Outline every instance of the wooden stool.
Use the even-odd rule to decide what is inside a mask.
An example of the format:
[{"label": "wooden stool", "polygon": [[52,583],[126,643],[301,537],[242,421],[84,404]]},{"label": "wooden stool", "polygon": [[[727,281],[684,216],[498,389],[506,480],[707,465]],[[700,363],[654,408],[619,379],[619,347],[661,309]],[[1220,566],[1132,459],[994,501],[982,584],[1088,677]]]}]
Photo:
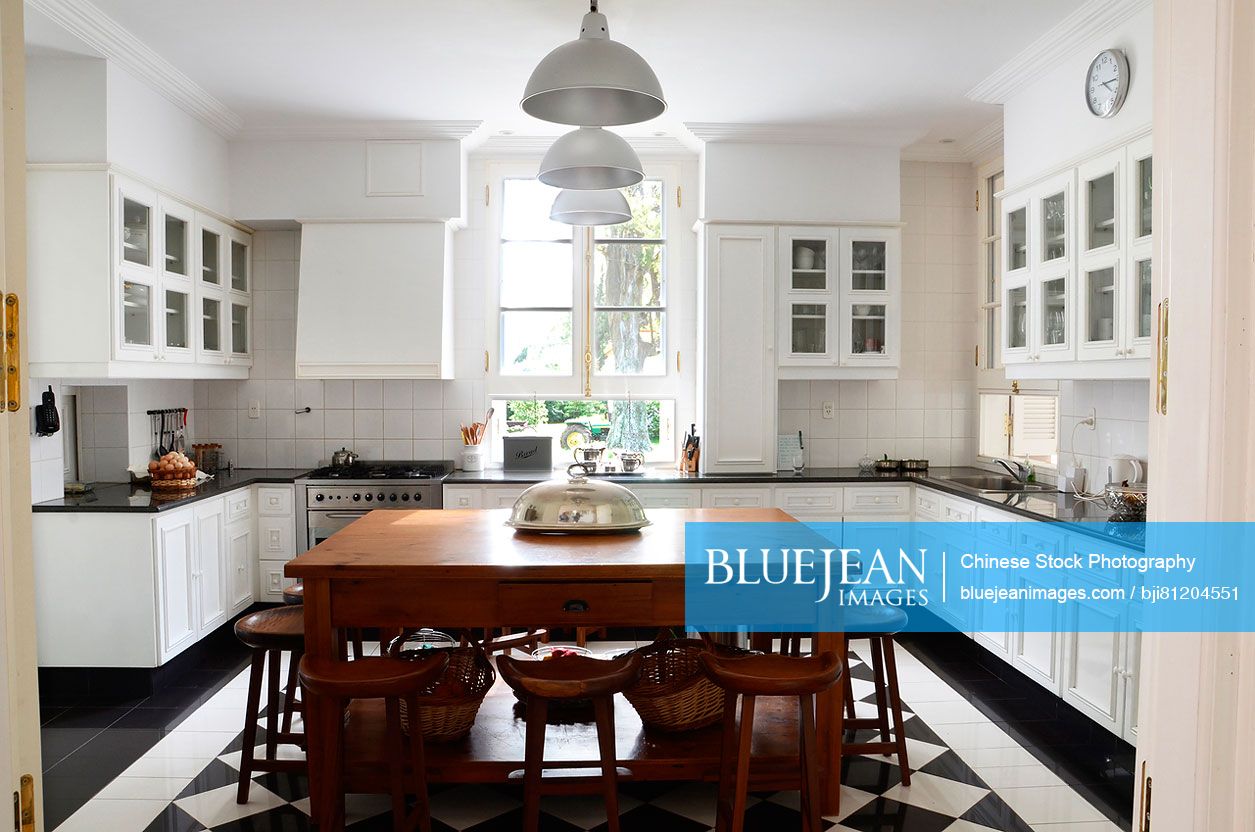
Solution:
[{"label": "wooden stool", "polygon": [[602,790],[607,813],[607,829],[612,832],[620,830],[617,794],[618,775],[613,714],[613,696],[635,683],[640,674],[641,656],[633,653],[613,660],[603,660],[579,656],[567,656],[541,661],[526,661],[500,655],[497,660],[497,671],[511,688],[526,698],[526,723],[524,789],[524,832],[537,832],[539,825],[539,805],[542,788],[544,745],[549,701],[554,700],[591,699],[594,707],[602,775],[589,791]]},{"label": "wooden stool", "polygon": [[[842,661],[833,653],[826,652],[820,655],[800,658],[773,654],[733,658],[720,657],[712,653],[703,653],[700,658],[707,676],[725,691],[723,734],[716,825],[717,832],[742,832],[748,792],[755,698],[761,696],[780,696],[797,697],[799,704],[799,747],[801,810],[805,832],[821,832],[814,697],[835,684],[843,669]],[[738,729],[736,707],[738,694],[742,700]]]},{"label": "wooden stool", "polygon": [[[304,621],[303,606],[283,606],[252,613],[237,620],[234,626],[236,637],[253,650],[246,709],[237,803],[247,803],[253,771],[272,772],[305,771],[306,763],[302,760],[278,760],[277,747],[280,742],[304,746],[304,734],[291,732],[292,714],[296,709],[297,667],[304,652]],[[265,759],[255,760],[255,746],[261,691],[267,656],[269,660]],[[290,652],[287,690],[281,705],[280,694],[281,654]],[[281,729],[279,722],[281,710],[283,720]]]},{"label": "wooden stool", "polygon": [[304,598],[304,588],[302,583],[298,583],[283,589],[282,593],[283,603],[289,605],[299,605],[303,604]]},{"label": "wooden stool", "polygon": [[[418,694],[433,683],[446,669],[450,657],[443,651],[432,651],[432,655],[413,660],[405,660],[382,657],[370,657],[350,662],[302,659],[299,669],[300,682],[307,692],[338,703],[342,709],[350,699],[385,699],[387,756],[394,832],[430,831],[431,826],[421,729],[418,718]],[[405,804],[406,789],[404,771],[407,762],[411,768],[413,793],[417,799],[414,810],[407,814]],[[407,702],[410,753],[408,762],[405,753],[405,738],[400,719],[400,702],[403,698]]]},{"label": "wooden stool", "polygon": [[[847,730],[876,729],[880,734],[880,742],[843,743],[843,755],[880,754],[897,757],[902,785],[909,786],[911,771],[909,767],[899,684],[894,653],[893,635],[905,628],[908,622],[907,615],[897,607],[865,607],[847,614],[845,644],[848,657],[850,639],[867,638],[870,643],[870,655],[878,716],[859,718],[856,714],[851,680],[848,673],[844,684],[844,700],[847,715],[842,727]],[[891,736],[890,713],[893,719]]]}]

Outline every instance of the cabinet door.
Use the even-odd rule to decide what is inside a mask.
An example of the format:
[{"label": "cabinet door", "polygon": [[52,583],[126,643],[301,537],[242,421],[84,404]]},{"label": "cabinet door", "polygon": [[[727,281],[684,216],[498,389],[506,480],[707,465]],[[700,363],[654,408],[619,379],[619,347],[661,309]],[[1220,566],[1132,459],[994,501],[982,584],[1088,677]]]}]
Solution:
[{"label": "cabinet door", "polygon": [[1070,172],[1054,177],[1034,188],[1030,211],[1032,224],[1032,268],[1065,269],[1073,257],[1073,201],[1072,197],[1074,173]]},{"label": "cabinet door", "polygon": [[157,260],[160,250],[153,227],[158,223],[157,192],[120,177],[114,177],[115,244],[116,248],[115,319],[115,357],[121,360],[154,360],[158,352],[158,309],[161,302],[159,295]]},{"label": "cabinet door", "polygon": [[705,425],[701,459],[702,470],[707,473],[771,472],[775,470],[777,433],[775,328],[776,290],[776,231],[759,226],[710,225],[706,227],[699,309],[702,316],[702,347],[707,357],[698,393],[698,421]]},{"label": "cabinet door", "polygon": [[1153,169],[1152,140],[1149,135],[1128,145],[1126,149],[1126,160],[1128,185],[1125,191],[1127,196],[1128,238],[1130,243],[1149,243],[1153,232]]},{"label": "cabinet door", "polygon": [[770,507],[772,500],[770,487],[707,487],[702,489],[702,506],[708,508],[759,508]]},{"label": "cabinet door", "polygon": [[193,514],[189,508],[158,516],[154,521],[154,548],[157,566],[160,654],[165,660],[196,640],[197,633],[194,591],[196,565],[194,551]]},{"label": "cabinet door", "polygon": [[899,362],[900,326],[900,311],[896,298],[881,298],[874,300],[843,300],[840,313],[841,360],[842,366],[896,366]]},{"label": "cabinet door", "polygon": [[[1051,622],[1048,626],[1036,627],[1034,632],[1024,632],[1023,627],[1025,619],[1023,603],[1013,605],[1013,620],[1018,623],[1012,641],[1012,664],[1027,676],[1055,693],[1059,694],[1060,643],[1059,611],[1053,611]],[[1063,538],[1047,529],[1034,527],[1031,531],[1020,529],[1015,532],[1017,549],[1033,553],[1059,554],[1063,544]],[[1046,591],[1049,587],[1022,576],[1012,584],[1016,588],[1028,587]]]},{"label": "cabinet door", "polygon": [[483,495],[481,486],[459,486],[445,485],[443,489],[443,509],[483,509]]},{"label": "cabinet door", "polygon": [[831,298],[822,296],[809,298],[790,295],[783,298],[780,326],[780,366],[830,366],[836,363],[833,341],[837,330]]},{"label": "cabinet door", "polygon": [[840,331],[842,364],[846,366],[893,366],[898,364],[900,348],[900,234],[898,229],[860,229],[841,229],[840,240],[841,263]]},{"label": "cabinet door", "polygon": [[[1063,699],[1113,732],[1119,733],[1122,723],[1124,700],[1124,637],[1119,614],[1113,615],[1104,605],[1085,600],[1076,600],[1066,605],[1062,623],[1063,655],[1062,692]],[[1100,583],[1073,576],[1066,581],[1068,587],[1098,587]]]},{"label": "cabinet door", "polygon": [[157,228],[160,241],[159,254],[162,276],[182,280],[190,280],[194,278],[194,268],[196,261],[193,234],[195,227],[195,212],[189,207],[172,199],[163,196],[158,199],[160,218]]},{"label": "cabinet door", "polygon": [[1002,331],[1003,335],[1002,358],[1004,365],[1028,363],[1033,360],[1032,337],[1032,323],[1030,307],[1030,296],[1031,288],[1025,272],[1013,279],[1004,278],[1003,283],[1002,315],[1003,319]]},{"label": "cabinet door", "polygon": [[203,214],[198,216],[198,239],[200,262],[198,277],[203,287],[224,290],[228,287],[227,266],[227,238],[228,228],[223,224]]},{"label": "cabinet door", "polygon": [[796,227],[779,228],[778,263],[780,310],[778,325],[780,366],[831,366],[837,363],[835,344],[837,332],[835,302],[838,294],[839,274],[838,234],[835,229]]},{"label": "cabinet door", "polygon": [[219,499],[205,502],[194,506],[195,530],[195,552],[196,568],[193,574],[196,597],[198,601],[196,623],[198,633],[203,634],[215,628],[226,620],[227,614],[228,561],[224,529],[224,512],[223,501]]},{"label": "cabinet door", "polygon": [[1116,254],[1083,259],[1080,275],[1078,319],[1079,331],[1077,355],[1081,360],[1105,360],[1118,358],[1122,355],[1121,340],[1121,305],[1123,293],[1121,289],[1121,261]]},{"label": "cabinet door", "polygon": [[838,275],[837,234],[835,229],[804,227],[780,227],[779,232],[779,273],[782,278],[780,289],[782,294],[796,293],[805,296],[829,297],[834,295],[839,279]]},{"label": "cabinet door", "polygon": [[678,486],[638,486],[631,489],[644,508],[700,508],[702,504],[702,491],[698,488]]},{"label": "cabinet door", "polygon": [[1005,195],[1002,199],[1002,231],[1004,266],[1003,275],[1004,281],[1018,277],[1026,278],[1031,265],[1030,250],[1030,233],[1029,203],[1031,195],[1028,191]]},{"label": "cabinet door", "polygon": [[229,287],[233,292],[246,294],[250,292],[252,287],[251,276],[251,236],[235,229],[229,229],[227,235]]},{"label": "cabinet door", "polygon": [[253,542],[252,521],[242,521],[229,525],[226,530],[226,537],[228,577],[228,601],[232,613],[239,611],[252,603],[254,596],[253,564],[256,559]]},{"label": "cabinet door", "polygon": [[1032,327],[1032,354],[1034,362],[1057,362],[1074,360],[1076,354],[1073,336],[1071,271],[1055,271],[1044,274],[1035,274],[1030,284],[1032,295],[1030,306],[1033,316]]},{"label": "cabinet door", "polygon": [[1078,167],[1079,226],[1080,230],[1079,253],[1084,256],[1116,251],[1123,244],[1122,233],[1123,214],[1124,210],[1121,181],[1125,150],[1121,149],[1090,160]]},{"label": "cabinet door", "polygon": [[239,298],[232,295],[228,301],[230,309],[229,334],[230,363],[235,364],[251,365],[252,361],[251,323],[252,319],[251,304],[247,298]]},{"label": "cabinet door", "polygon": [[295,556],[295,526],[293,518],[260,517],[257,522],[259,551],[262,558],[271,559],[285,559]]},{"label": "cabinet door", "polygon": [[205,290],[203,286],[198,294],[200,318],[197,358],[200,362],[208,364],[224,363],[226,357],[224,332],[225,328],[226,302],[223,292]]},{"label": "cabinet door", "polygon": [[162,282],[160,293],[163,300],[162,348],[161,353],[163,360],[175,362],[189,363],[195,361],[195,352],[193,338],[194,294],[191,281],[166,277]]}]

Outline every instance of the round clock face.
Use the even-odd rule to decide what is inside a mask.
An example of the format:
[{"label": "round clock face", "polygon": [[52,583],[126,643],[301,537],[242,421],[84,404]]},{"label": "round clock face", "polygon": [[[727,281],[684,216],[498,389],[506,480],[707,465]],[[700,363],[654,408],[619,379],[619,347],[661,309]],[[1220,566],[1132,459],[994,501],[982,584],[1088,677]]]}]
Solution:
[{"label": "round clock face", "polygon": [[1103,118],[1109,118],[1117,113],[1125,100],[1129,81],[1128,63],[1123,51],[1111,49],[1099,53],[1090,64],[1086,79],[1086,104],[1093,115]]}]

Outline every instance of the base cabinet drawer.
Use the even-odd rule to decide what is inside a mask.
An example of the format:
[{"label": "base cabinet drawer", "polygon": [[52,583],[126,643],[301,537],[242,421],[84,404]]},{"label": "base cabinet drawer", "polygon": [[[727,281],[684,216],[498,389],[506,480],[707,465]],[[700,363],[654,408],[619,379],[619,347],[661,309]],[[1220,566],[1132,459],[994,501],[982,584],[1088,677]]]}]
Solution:
[{"label": "base cabinet drawer", "polygon": [[483,509],[483,489],[478,486],[445,486],[443,490],[443,509]]},{"label": "base cabinet drawer", "polygon": [[294,517],[294,488],[290,486],[259,486],[258,491],[258,516],[289,517]]},{"label": "base cabinet drawer", "polygon": [[257,523],[258,551],[260,559],[287,559],[295,556],[295,528],[293,519],[260,517]]},{"label": "base cabinet drawer", "polygon": [[796,488],[777,488],[775,492],[775,507],[791,513],[797,511],[814,513],[815,512],[827,513],[839,516],[843,509],[841,488],[820,488],[798,487]]},{"label": "base cabinet drawer", "polygon": [[284,577],[284,568],[287,562],[286,560],[261,560],[259,564],[258,577],[259,584],[257,597],[259,602],[266,603],[283,603],[283,590],[297,583],[296,579]]},{"label": "base cabinet drawer", "polygon": [[771,503],[771,496],[770,489],[715,487],[702,488],[702,507],[707,508],[760,508],[769,507]]},{"label": "base cabinet drawer", "polygon": [[251,518],[252,502],[252,495],[251,490],[246,488],[228,494],[225,499],[226,507],[225,523],[231,523]]},{"label": "base cabinet drawer", "polygon": [[482,505],[483,509],[508,509],[513,507],[518,497],[528,486],[510,487],[485,487]]},{"label": "base cabinet drawer", "polygon": [[885,487],[848,487],[844,489],[844,512],[848,515],[853,514],[902,513],[910,511],[910,486],[887,486]]},{"label": "base cabinet drawer", "polygon": [[926,521],[937,521],[941,519],[941,495],[929,489],[917,487],[915,491],[914,502],[914,512],[916,519]]},{"label": "base cabinet drawer", "polygon": [[700,488],[684,487],[658,486],[653,487],[644,486],[631,489],[640,501],[644,508],[702,508],[702,492]]},{"label": "base cabinet drawer", "polygon": [[629,625],[652,623],[654,587],[651,581],[629,581],[625,582],[504,582],[498,585],[498,606],[501,619],[528,626],[576,626],[586,623]]}]

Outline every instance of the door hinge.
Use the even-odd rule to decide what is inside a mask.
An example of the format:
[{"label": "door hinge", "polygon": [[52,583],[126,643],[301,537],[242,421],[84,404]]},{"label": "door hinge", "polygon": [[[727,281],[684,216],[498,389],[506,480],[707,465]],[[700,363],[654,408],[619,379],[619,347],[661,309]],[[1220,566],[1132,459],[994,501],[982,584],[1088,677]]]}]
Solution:
[{"label": "door hinge", "polygon": [[1142,771],[1141,810],[1138,832],[1151,832],[1152,779],[1147,772],[1147,762],[1143,760]]},{"label": "door hinge", "polygon": [[484,205],[487,206],[489,205],[490,197],[490,186],[485,184],[484,189]]},{"label": "door hinge", "polygon": [[490,356],[489,351],[485,350],[484,353],[484,373],[488,375],[490,368]]},{"label": "door hinge", "polygon": [[15,793],[15,821],[20,822],[20,826],[15,825],[16,832],[34,832],[36,827],[35,812],[34,777],[29,774],[23,774],[20,779],[19,793]]},{"label": "door hinge", "polygon": [[676,353],[676,372],[679,373],[681,372],[681,354],[678,350]]},{"label": "door hinge", "polygon": [[974,359],[974,366],[978,368],[980,367],[980,346],[979,344],[975,346]]},{"label": "door hinge", "polygon": [[980,191],[978,188],[975,192],[975,209],[978,213],[980,209]]},{"label": "door hinge", "polygon": [[1165,298],[1160,302],[1157,317],[1157,327],[1155,387],[1155,409],[1158,414],[1166,416],[1168,407],[1168,378],[1169,299]]},{"label": "door hinge", "polygon": [[22,401],[20,359],[20,304],[16,294],[11,293],[4,295],[4,334],[3,341],[4,409],[12,413],[20,410]]},{"label": "door hinge", "polygon": [[676,192],[676,200],[677,208],[682,207],[682,187],[677,185]]}]

